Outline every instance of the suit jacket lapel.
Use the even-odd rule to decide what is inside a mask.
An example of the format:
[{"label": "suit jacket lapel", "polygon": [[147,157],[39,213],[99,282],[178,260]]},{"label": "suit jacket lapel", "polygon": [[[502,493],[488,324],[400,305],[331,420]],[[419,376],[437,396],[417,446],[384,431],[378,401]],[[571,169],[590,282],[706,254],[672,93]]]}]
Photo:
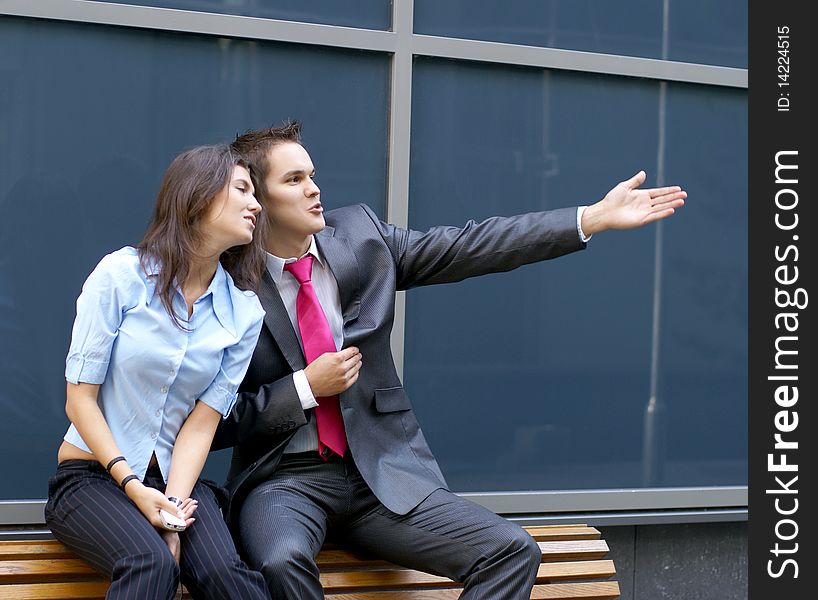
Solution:
[{"label": "suit jacket lapel", "polygon": [[278,291],[271,277],[265,269],[259,290],[259,298],[266,312],[264,319],[265,324],[270,331],[293,371],[305,369],[306,362],[301,348],[285,307]]},{"label": "suit jacket lapel", "polygon": [[338,284],[344,325],[357,318],[360,311],[360,298],[359,275],[357,262],[351,246],[346,239],[335,236],[335,228],[327,226],[316,235],[316,243],[322,256],[326,261]]}]

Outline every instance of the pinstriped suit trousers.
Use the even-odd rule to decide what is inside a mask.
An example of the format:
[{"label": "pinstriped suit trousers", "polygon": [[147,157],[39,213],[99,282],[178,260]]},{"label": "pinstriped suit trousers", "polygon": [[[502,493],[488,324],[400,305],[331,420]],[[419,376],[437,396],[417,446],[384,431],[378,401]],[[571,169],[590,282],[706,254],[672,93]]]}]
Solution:
[{"label": "pinstriped suit trousers", "polygon": [[241,540],[249,565],[263,572],[274,600],[319,600],[324,597],[315,558],[326,537],[344,546],[408,567],[448,577],[464,584],[461,600],[529,600],[541,557],[538,545],[523,529],[479,505],[459,497],[444,489],[438,489],[405,516],[391,512],[379,502],[363,479],[351,458],[324,461],[314,452],[284,456],[275,473],[251,492],[242,506],[239,518]]},{"label": "pinstriped suit trousers", "polygon": [[[112,582],[105,598],[136,600],[173,600],[181,580],[195,599],[230,600],[269,600],[265,582],[260,574],[247,568],[238,555],[221,513],[214,489],[199,480],[190,495],[199,501],[194,516],[197,520],[181,535],[181,559],[178,565],[158,532],[119,488],[103,467],[94,461],[68,460],[62,462],[49,481],[49,498],[45,509],[46,521],[56,538],[84,559]],[[150,467],[144,481],[145,485],[164,491],[165,484],[157,467]]]}]

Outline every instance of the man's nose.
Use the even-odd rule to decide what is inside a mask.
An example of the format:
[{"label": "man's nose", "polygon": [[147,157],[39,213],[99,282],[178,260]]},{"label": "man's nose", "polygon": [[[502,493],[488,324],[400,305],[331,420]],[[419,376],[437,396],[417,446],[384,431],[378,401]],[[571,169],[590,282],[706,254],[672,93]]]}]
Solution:
[{"label": "man's nose", "polygon": [[320,189],[314,181],[310,178],[308,186],[305,192],[308,197],[316,196],[316,195],[320,194]]}]

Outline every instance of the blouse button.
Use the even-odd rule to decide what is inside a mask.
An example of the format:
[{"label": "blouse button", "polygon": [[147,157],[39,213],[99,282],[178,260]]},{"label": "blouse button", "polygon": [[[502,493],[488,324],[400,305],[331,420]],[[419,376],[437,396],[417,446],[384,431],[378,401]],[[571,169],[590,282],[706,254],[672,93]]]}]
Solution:
[{"label": "blouse button", "polygon": [[167,386],[163,386],[160,391],[161,391],[162,394],[166,394],[168,392],[168,388]]},{"label": "blouse button", "polygon": [[157,433],[152,433],[151,436],[151,438],[155,440],[156,438],[157,440]]}]

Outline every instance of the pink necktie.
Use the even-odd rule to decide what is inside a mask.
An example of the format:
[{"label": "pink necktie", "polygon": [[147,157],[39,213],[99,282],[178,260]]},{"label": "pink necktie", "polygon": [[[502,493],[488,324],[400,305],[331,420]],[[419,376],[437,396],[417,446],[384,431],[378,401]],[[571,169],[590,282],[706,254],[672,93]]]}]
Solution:
[{"label": "pink necktie", "polygon": [[[300,284],[296,300],[297,319],[306,361],[309,364],[326,352],[337,352],[326,316],[320,304],[311,281],[311,274],[314,257],[309,254],[294,262],[286,264],[284,269],[292,274]],[[319,440],[319,453],[326,459],[329,455],[326,448],[343,457],[347,448],[347,444],[344,425],[339,406],[339,397],[335,396],[316,398],[319,406],[314,409]]]}]

